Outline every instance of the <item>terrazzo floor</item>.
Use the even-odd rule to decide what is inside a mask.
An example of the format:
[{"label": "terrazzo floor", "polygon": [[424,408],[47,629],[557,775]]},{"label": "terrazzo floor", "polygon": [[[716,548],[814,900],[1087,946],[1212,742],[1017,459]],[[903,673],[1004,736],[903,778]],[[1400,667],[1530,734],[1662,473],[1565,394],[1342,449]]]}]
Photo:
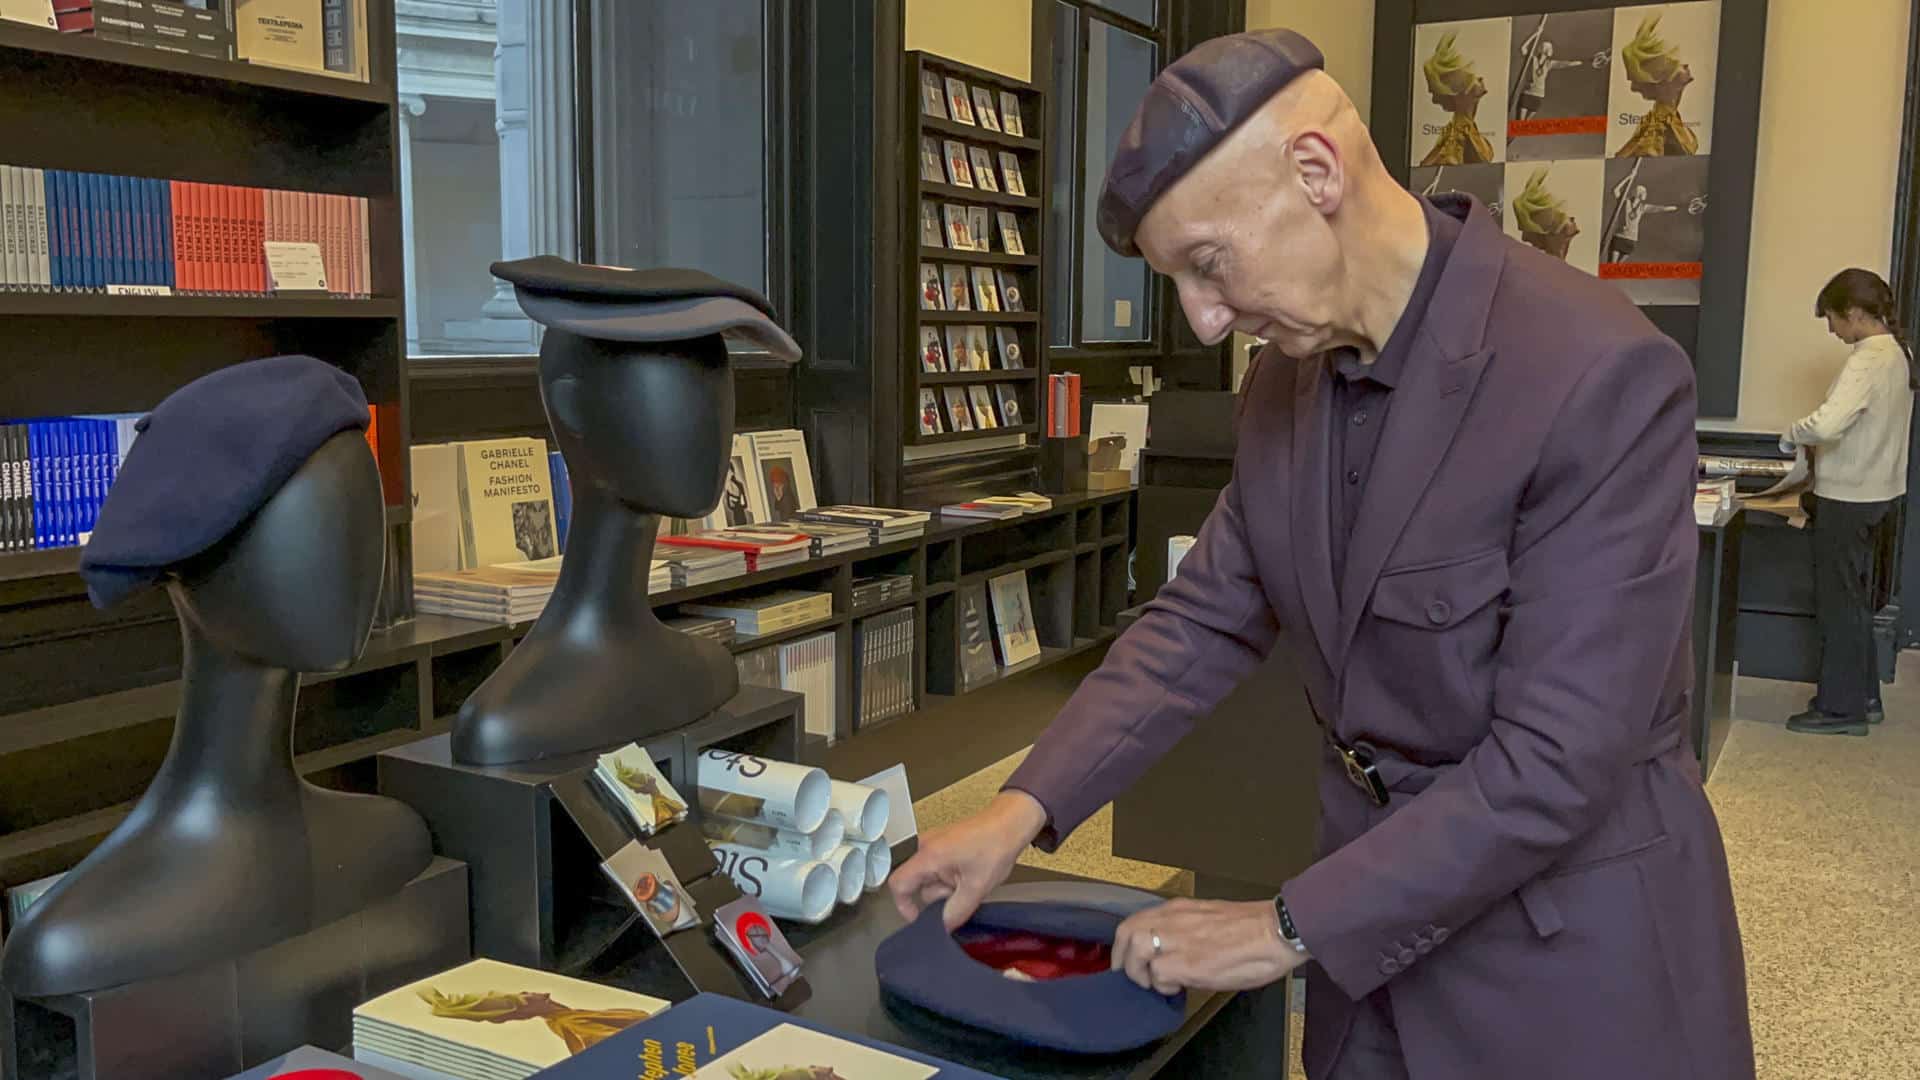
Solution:
[{"label": "terrazzo floor", "polygon": [[[1751,1012],[1760,1080],[1910,1080],[1920,1073],[1920,945],[1915,944],[1920,918],[1920,657],[1908,652],[1901,660],[1899,680],[1883,689],[1888,719],[1867,738],[1801,736],[1785,731],[1784,718],[1804,707],[1811,688],[1798,684],[1742,678],[1736,690],[1734,724],[1707,787],[1725,834],[1748,965]],[[1052,856],[1029,851],[1022,863],[1190,895],[1192,875],[1174,868],[1116,858],[1111,853],[1111,809],[1094,817]],[[958,819],[987,802],[1024,755],[1024,750],[914,803],[922,830]],[[1293,1026],[1290,1077],[1300,1077],[1297,1023]]]}]

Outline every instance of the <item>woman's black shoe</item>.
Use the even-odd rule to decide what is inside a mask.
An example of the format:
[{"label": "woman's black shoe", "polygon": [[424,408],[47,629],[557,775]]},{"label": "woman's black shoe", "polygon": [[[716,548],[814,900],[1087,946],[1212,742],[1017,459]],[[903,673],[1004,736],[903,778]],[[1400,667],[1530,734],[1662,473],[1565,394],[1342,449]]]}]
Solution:
[{"label": "woman's black shoe", "polygon": [[[1867,722],[1872,725],[1877,725],[1882,723],[1884,719],[1884,709],[1882,701],[1876,699],[1866,706],[1864,715]],[[1809,699],[1806,708],[1808,712],[1819,712],[1815,699]]]},{"label": "woman's black shoe", "polygon": [[1786,725],[1788,730],[1800,733],[1815,734],[1836,734],[1866,736],[1869,732],[1869,720],[1864,716],[1845,716],[1827,713],[1816,709],[1810,709],[1790,718]]}]

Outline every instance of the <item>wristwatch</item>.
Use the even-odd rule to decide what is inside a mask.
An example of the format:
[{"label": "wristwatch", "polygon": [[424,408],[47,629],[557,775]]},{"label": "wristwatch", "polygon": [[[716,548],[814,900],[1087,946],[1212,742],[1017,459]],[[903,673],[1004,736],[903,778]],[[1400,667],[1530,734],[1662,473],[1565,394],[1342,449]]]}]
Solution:
[{"label": "wristwatch", "polygon": [[1308,951],[1306,946],[1297,933],[1283,896],[1276,893],[1273,902],[1278,918],[1278,931],[1281,938],[1287,945],[1303,955]]}]

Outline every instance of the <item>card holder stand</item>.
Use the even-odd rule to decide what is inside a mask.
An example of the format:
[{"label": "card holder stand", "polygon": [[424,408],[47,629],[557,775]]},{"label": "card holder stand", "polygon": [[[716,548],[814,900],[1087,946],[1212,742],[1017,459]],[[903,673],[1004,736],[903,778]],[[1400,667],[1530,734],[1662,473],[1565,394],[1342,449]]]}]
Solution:
[{"label": "card holder stand", "polygon": [[797,761],[803,740],[802,696],[789,692],[744,686],[734,698],[706,718],[640,744],[690,804],[694,816],[639,842],[663,854],[701,915],[701,924],[657,937],[599,865],[636,837],[628,820],[592,778],[598,754],[586,753],[506,766],[469,766],[452,761],[450,736],[442,735],[382,753],[378,762],[380,791],[413,807],[428,823],[437,850],[468,863],[471,874],[474,952],[504,962],[606,981],[675,1000],[701,992],[715,992],[784,1009],[797,1006],[811,993],[801,978],[777,1001],[767,1002],[714,938],[713,912],[741,895],[707,848],[699,826],[692,765],[696,752],[717,744]]},{"label": "card holder stand", "polygon": [[0,989],[0,1076],[62,1080],[195,1080],[231,1075],[304,1045],[345,1046],[351,1042],[351,1011],[367,999],[465,962],[471,957],[466,920],[468,889],[466,866],[452,859],[440,857],[399,892],[340,920],[239,958],[192,971],[79,994],[17,1000]]}]

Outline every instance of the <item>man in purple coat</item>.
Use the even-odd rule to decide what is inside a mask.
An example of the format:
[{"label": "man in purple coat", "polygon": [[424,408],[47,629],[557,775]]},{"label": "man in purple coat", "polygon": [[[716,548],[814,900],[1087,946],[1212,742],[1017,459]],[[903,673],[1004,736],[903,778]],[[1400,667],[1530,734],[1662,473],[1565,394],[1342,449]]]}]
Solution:
[{"label": "man in purple coat", "polygon": [[1209,41],[1156,78],[1111,164],[1098,218],[1106,242],[1174,279],[1188,320],[1206,342],[1244,331],[1270,341],[1245,380],[1235,473],[1173,579],[1082,686],[993,803],[975,818],[929,835],[892,883],[903,912],[945,898],[949,925],[964,921],[1030,842],[1047,849],[1136,780],[1285,638],[1323,731],[1321,858],[1268,902],[1176,901],[1129,918],[1115,944],[1116,961],[1142,986],[1233,990],[1267,985],[1309,961],[1306,1069],[1319,1078],[1719,1080],[1754,1076],[1742,952],[1722,842],[1686,739],[1696,533],[1690,509],[1696,458],[1694,385],[1688,358],[1614,288],[1511,240],[1469,199],[1418,200],[1392,181],[1355,110],[1305,38],[1277,29]]}]

